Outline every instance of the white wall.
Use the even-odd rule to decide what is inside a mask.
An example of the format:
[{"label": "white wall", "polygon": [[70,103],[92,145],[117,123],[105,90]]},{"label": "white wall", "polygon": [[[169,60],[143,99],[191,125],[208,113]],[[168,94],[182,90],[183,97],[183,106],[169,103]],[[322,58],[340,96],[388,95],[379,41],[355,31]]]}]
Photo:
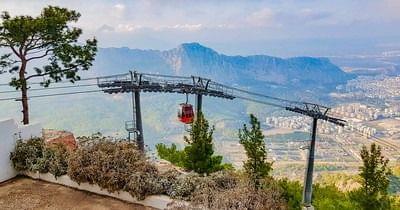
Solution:
[{"label": "white wall", "polygon": [[14,149],[16,140],[20,138],[24,139],[28,139],[32,137],[42,137],[42,126],[39,124],[34,124],[26,126],[20,126],[12,119],[7,120],[0,120],[0,182],[8,180],[16,176],[17,172],[14,169],[10,160],[10,154]]}]

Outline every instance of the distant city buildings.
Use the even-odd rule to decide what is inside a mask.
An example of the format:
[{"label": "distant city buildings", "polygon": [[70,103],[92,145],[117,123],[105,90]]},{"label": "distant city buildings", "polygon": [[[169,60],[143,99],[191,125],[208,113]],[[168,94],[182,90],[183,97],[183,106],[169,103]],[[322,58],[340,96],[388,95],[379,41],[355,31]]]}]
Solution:
[{"label": "distant city buildings", "polygon": [[[393,161],[400,161],[399,151],[400,135],[400,77],[360,77],[347,83],[347,84],[337,88],[337,92],[330,95],[338,101],[338,105],[329,110],[329,115],[346,120],[347,122],[344,128],[322,120],[318,121],[317,149],[315,154],[316,162],[325,166],[315,170],[353,170],[357,168],[361,158],[359,153],[362,146],[375,142],[381,146],[386,157]],[[266,147],[268,151],[268,159],[274,162],[276,168],[275,175],[281,175],[299,178],[307,157],[309,138],[302,131],[310,134],[312,119],[306,116],[294,115],[296,116],[274,116],[265,118]],[[217,150],[228,160],[240,168],[246,156],[242,146],[238,143],[227,140],[218,143]]]},{"label": "distant city buildings", "polygon": [[[323,134],[343,134],[346,130],[351,131],[355,131],[359,132],[367,137],[373,136],[377,134],[377,129],[373,127],[367,125],[367,122],[379,119],[380,118],[388,118],[396,116],[400,116],[400,105],[394,106],[387,108],[382,109],[371,107],[358,103],[347,104],[338,106],[334,108],[329,111],[330,115],[344,119],[348,122],[346,128],[341,127],[325,121],[319,121],[318,128],[318,133]],[[286,128],[309,132],[310,130],[310,118],[303,116],[290,116],[288,117],[267,117],[265,121],[266,125],[271,126],[269,127]]]},{"label": "distant city buildings", "polygon": [[346,85],[337,87],[338,93],[331,94],[331,96],[339,98],[360,99],[370,98],[381,99],[390,99],[400,97],[400,76],[394,77],[378,76],[376,77],[360,77],[356,79],[349,81]]}]

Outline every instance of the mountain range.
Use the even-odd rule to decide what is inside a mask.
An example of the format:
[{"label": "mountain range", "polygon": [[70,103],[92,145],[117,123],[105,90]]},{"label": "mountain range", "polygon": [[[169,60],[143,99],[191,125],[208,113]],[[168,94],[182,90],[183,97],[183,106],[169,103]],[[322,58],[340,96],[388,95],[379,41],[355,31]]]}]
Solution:
[{"label": "mountain range", "polygon": [[147,72],[180,75],[194,75],[206,77],[221,82],[229,84],[252,85],[280,85],[288,87],[297,87],[321,86],[331,87],[344,82],[354,77],[344,72],[338,67],[325,58],[301,57],[286,58],[281,58],[264,55],[238,56],[232,56],[221,54],[210,48],[204,46],[198,43],[184,43],[175,48],[163,51],[155,50],[146,50],[123,48],[100,48],[94,64],[94,71],[101,74],[106,74],[123,73],[129,70],[136,70],[140,72]]}]

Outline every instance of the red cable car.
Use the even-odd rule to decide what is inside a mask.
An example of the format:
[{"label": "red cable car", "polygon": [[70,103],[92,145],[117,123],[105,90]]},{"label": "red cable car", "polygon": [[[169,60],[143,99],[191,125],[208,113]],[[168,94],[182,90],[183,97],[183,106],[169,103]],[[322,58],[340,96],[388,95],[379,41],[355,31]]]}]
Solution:
[{"label": "red cable car", "polygon": [[186,102],[179,105],[178,112],[178,117],[179,121],[184,122],[182,123],[188,124],[192,123],[194,119],[194,115],[193,106],[190,104],[188,104],[188,94],[186,94]]},{"label": "red cable car", "polygon": [[186,124],[189,124],[193,122],[194,116],[193,106],[191,104],[185,103],[181,103],[179,106],[178,113],[178,117],[179,121],[180,121]]}]

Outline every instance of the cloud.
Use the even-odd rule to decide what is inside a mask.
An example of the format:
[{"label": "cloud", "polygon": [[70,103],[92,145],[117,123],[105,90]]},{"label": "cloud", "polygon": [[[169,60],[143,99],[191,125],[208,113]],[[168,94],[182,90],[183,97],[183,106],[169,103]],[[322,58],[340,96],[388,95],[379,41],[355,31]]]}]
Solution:
[{"label": "cloud", "polygon": [[141,25],[127,24],[118,24],[115,29],[116,32],[131,32],[144,28],[146,28]]},{"label": "cloud", "polygon": [[197,31],[203,29],[202,24],[184,24],[168,25],[152,27],[150,26],[137,25],[133,24],[123,24],[121,23],[116,25],[116,27],[113,27],[109,25],[105,24],[100,27],[97,31],[99,32],[106,33],[111,32],[124,33],[135,32],[141,30],[158,32],[161,31],[177,31],[175,30],[192,32]]},{"label": "cloud", "polygon": [[187,31],[197,31],[203,29],[202,24],[177,24],[171,27],[167,27],[165,28],[172,29],[177,29]]},{"label": "cloud", "polygon": [[125,15],[126,10],[126,6],[123,4],[115,4],[112,8],[111,14],[115,17],[119,18],[123,18]]},{"label": "cloud", "polygon": [[[233,43],[249,42],[248,48],[255,47],[260,47],[257,41],[284,39],[307,39],[355,37],[368,37],[373,41],[385,36],[400,37],[400,28],[398,24],[400,17],[400,0],[358,0],[350,1],[346,0],[326,1],[304,0],[305,1],[291,0],[280,1],[268,0],[245,1],[227,0],[212,1],[180,0],[137,0],[133,1],[125,0],[112,1],[108,0],[44,0],[40,1],[24,0],[0,0],[0,11],[7,10],[12,15],[39,15],[42,8],[48,5],[55,5],[76,10],[82,14],[76,26],[82,28],[84,37],[99,37],[99,43],[103,46],[127,46],[134,47],[139,45],[146,48],[153,46],[158,41],[158,46],[173,46],[178,43],[189,41],[205,41],[211,43],[225,43],[224,46],[229,46]],[[395,42],[399,39],[393,38],[390,42]]]},{"label": "cloud", "polygon": [[269,8],[263,8],[260,10],[256,11],[252,13],[246,18],[247,22],[253,26],[263,27],[267,26],[271,26],[273,23],[274,16],[274,12]]},{"label": "cloud", "polygon": [[126,5],[121,4],[118,4],[114,5],[114,7],[115,9],[120,11],[124,11],[126,7],[124,6]]},{"label": "cloud", "polygon": [[332,17],[332,15],[330,12],[322,11],[318,11],[308,8],[304,9],[302,9],[298,14],[299,17],[305,20],[313,21],[317,21],[325,19]]}]

